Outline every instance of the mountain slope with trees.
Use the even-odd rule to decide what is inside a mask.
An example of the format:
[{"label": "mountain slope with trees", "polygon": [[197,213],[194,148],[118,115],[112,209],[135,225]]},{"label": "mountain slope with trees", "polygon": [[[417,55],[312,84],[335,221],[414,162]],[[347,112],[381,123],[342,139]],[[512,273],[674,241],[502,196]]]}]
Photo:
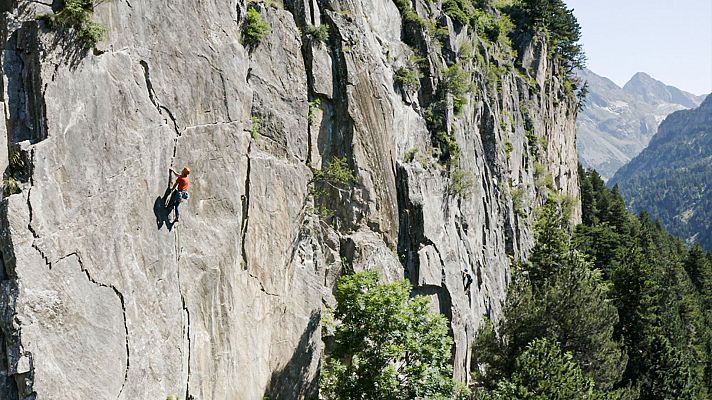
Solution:
[{"label": "mountain slope with trees", "polygon": [[611,179],[610,184],[619,186],[630,207],[637,212],[647,211],[655,218],[659,218],[672,234],[690,242],[700,242],[708,251],[712,249],[712,97],[710,95],[698,109],[674,113],[662,123],[658,132],[647,149],[625,166]]},{"label": "mountain slope with trees", "polygon": [[608,189],[597,172],[580,170],[584,223],[573,228],[567,224],[566,211],[559,199],[553,198],[540,210],[536,232],[537,243],[529,260],[522,263],[511,285],[504,318],[498,325],[488,324],[481,331],[475,343],[474,362],[480,366],[473,390],[477,399],[643,399],[648,400],[687,399],[709,399],[712,376],[712,258],[698,246],[690,248],[666,232],[662,225],[644,213],[637,217],[626,210],[624,201],[618,189]]},{"label": "mountain slope with trees", "polygon": [[576,72],[579,78],[587,82],[588,94],[586,105],[577,118],[577,147],[582,164],[587,167],[596,169],[606,179],[612,177],[617,170],[642,151],[656,132],[658,126],[665,117],[674,112],[699,106],[704,98],[683,91],[654,79],[645,73],[637,73],[621,88],[609,79],[598,75],[587,69]]}]

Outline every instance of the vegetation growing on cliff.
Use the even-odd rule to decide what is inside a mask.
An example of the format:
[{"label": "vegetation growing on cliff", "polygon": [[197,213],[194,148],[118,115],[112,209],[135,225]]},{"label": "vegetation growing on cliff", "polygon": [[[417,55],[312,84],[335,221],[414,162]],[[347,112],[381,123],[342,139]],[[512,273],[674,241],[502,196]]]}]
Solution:
[{"label": "vegetation growing on cliff", "polygon": [[329,28],[327,24],[322,24],[318,26],[308,25],[306,31],[307,36],[319,42],[324,43],[328,42],[329,36]]},{"label": "vegetation growing on cliff", "polygon": [[428,297],[410,297],[410,284],[404,281],[387,284],[380,283],[377,273],[372,271],[341,277],[336,292],[337,306],[334,314],[338,321],[334,335],[334,346],[327,354],[322,371],[321,394],[327,400],[377,399],[409,400],[414,399],[466,399],[467,390],[454,382],[450,363],[452,340],[448,335],[448,325],[444,316],[432,312]]},{"label": "vegetation growing on cliff", "polygon": [[325,167],[321,169],[312,169],[313,177],[312,182],[313,186],[311,192],[315,199],[316,205],[316,213],[325,218],[329,218],[334,216],[336,211],[330,201],[330,195],[340,194],[349,191],[358,180],[356,173],[351,168],[346,157],[336,157],[331,159]]},{"label": "vegetation growing on cliff", "polygon": [[551,200],[541,209],[535,230],[537,243],[527,263],[520,266],[510,288],[503,322],[498,327],[499,337],[491,324],[485,326],[476,341],[474,358],[484,372],[475,376],[475,389],[480,399],[529,398],[619,399],[708,399],[712,372],[712,259],[698,247],[689,248],[666,233],[660,225],[644,214],[637,217],[628,212],[618,190],[608,190],[596,172],[581,170],[583,224],[573,229],[567,224],[563,209]]},{"label": "vegetation growing on cliff", "polygon": [[108,28],[92,19],[94,7],[103,2],[103,0],[66,0],[62,9],[52,14],[41,16],[51,24],[63,28],[71,28],[75,30],[78,37],[84,47],[89,48],[95,47],[97,43],[105,38],[108,32]]},{"label": "vegetation growing on cliff", "polygon": [[250,7],[247,12],[246,22],[243,33],[243,40],[245,44],[252,47],[256,46],[266,37],[271,33],[271,27],[269,23],[265,21],[261,14],[257,9]]}]

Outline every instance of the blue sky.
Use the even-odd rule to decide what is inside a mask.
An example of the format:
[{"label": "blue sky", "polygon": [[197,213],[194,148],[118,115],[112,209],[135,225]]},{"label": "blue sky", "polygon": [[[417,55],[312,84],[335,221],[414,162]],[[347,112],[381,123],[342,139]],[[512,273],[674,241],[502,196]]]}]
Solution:
[{"label": "blue sky", "polygon": [[635,72],[644,72],[665,83],[698,95],[712,92],[712,0],[564,0],[569,7],[574,9],[574,13],[582,26],[583,42],[588,59],[587,65],[593,72],[611,79],[622,87]]}]

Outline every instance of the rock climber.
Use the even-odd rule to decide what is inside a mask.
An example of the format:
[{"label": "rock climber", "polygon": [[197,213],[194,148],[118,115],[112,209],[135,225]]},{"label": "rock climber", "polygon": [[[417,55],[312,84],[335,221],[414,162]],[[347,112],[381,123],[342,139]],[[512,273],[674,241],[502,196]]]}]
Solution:
[{"label": "rock climber", "polygon": [[179,206],[181,202],[189,198],[190,181],[189,176],[192,170],[186,165],[182,170],[180,174],[172,168],[169,170],[177,176],[177,178],[171,190],[177,189],[174,205],[175,213],[175,218],[174,222],[178,222],[180,218]]},{"label": "rock climber", "polygon": [[472,303],[471,293],[470,289],[472,282],[473,284],[473,279],[472,275],[467,267],[462,271],[463,284],[466,295],[468,299],[469,306],[471,307]]},{"label": "rock climber", "polygon": [[473,281],[473,278],[468,268],[465,268],[462,272],[464,290],[469,294],[469,292],[471,285]]}]

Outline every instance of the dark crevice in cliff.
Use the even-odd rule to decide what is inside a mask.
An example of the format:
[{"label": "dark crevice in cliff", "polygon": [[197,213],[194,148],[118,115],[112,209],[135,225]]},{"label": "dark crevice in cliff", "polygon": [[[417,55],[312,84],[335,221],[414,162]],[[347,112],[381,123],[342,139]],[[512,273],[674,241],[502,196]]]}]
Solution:
[{"label": "dark crevice in cliff", "polygon": [[251,159],[252,141],[248,146],[248,151],[246,156],[247,162],[244,194],[241,199],[242,205],[242,213],[241,240],[242,266],[243,270],[249,270],[248,260],[246,252],[246,238],[249,220],[250,183],[251,165]]},{"label": "dark crevice in cliff", "polygon": [[270,296],[279,297],[279,294],[273,293],[267,290],[266,289],[264,285],[258,276],[254,275],[250,272],[248,272],[249,276],[255,280],[258,284],[260,288],[260,291],[265,294]]},{"label": "dark crevice in cliff", "polygon": [[[333,62],[332,73],[333,71],[333,97],[341,100],[334,103],[334,131],[335,137],[330,142],[332,147],[324,149],[323,162],[324,166],[332,157],[346,157],[349,161],[351,168],[355,167],[352,153],[353,137],[353,121],[349,111],[349,96],[348,92],[349,76],[347,64],[343,48],[343,40],[338,24],[332,19],[332,13],[322,13],[323,18],[322,23],[327,24],[331,26],[330,34],[328,43]],[[320,4],[322,8],[325,6]]]},{"label": "dark crevice in cliff", "polygon": [[32,143],[37,143],[47,138],[46,104],[42,92],[40,46],[37,23],[33,21],[22,22],[21,27],[12,32],[6,43],[3,59],[3,72],[6,78],[7,108],[7,119],[13,122],[8,130],[9,144],[28,140]]},{"label": "dark crevice in cliff", "polygon": [[40,255],[44,261],[47,267],[51,270],[52,264],[49,259],[49,258],[39,246],[36,241],[40,239],[40,236],[33,226],[33,222],[34,214],[31,199],[32,187],[34,183],[33,175],[35,152],[32,148],[28,162],[30,187],[27,193],[26,202],[28,210],[28,222],[27,229],[33,235],[33,240],[31,245]]},{"label": "dark crevice in cliff", "polygon": [[225,108],[225,110],[228,121],[232,121],[232,117],[230,115],[230,110],[227,93],[227,85],[226,80],[222,71],[218,69],[221,81],[223,92],[223,105]]},{"label": "dark crevice in cliff", "polygon": [[399,255],[399,258],[405,269],[405,276],[415,285],[418,281],[418,277],[419,261],[418,252],[420,245],[424,240],[424,225],[421,205],[412,203],[409,194],[408,171],[403,165],[397,165],[396,171],[396,186],[399,221],[399,233],[397,250]]},{"label": "dark crevice in cliff", "polygon": [[17,390],[18,400],[37,400],[37,394],[34,390],[35,369],[34,360],[34,355],[30,352],[26,351],[21,355],[29,360],[29,367],[27,372],[21,372],[11,375],[14,379]]},{"label": "dark crevice in cliff", "polygon": [[174,139],[174,145],[172,155],[173,159],[170,165],[172,165],[177,153],[178,138],[183,134],[172,111],[161,103],[158,99],[153,86],[150,76],[150,68],[148,64],[145,60],[140,60],[139,62],[144,72],[144,76],[146,87],[150,101],[156,108],[160,115],[164,115],[164,111],[172,123],[172,127],[176,135]]},{"label": "dark crevice in cliff", "polygon": [[[28,373],[18,374],[16,369],[19,359],[24,355],[20,353],[21,347],[20,331],[21,326],[16,319],[16,300],[19,290],[17,277],[14,268],[12,256],[7,262],[5,253],[0,253],[0,260],[2,264],[0,300],[0,398],[11,400],[25,399],[24,394],[21,398],[19,394],[20,388],[27,387],[27,384],[22,385],[23,381],[30,384],[30,392],[33,375],[32,368]],[[30,352],[25,352],[24,356],[31,357]],[[4,226],[8,221],[3,221]],[[3,240],[8,239],[3,236]]]},{"label": "dark crevice in cliff", "polygon": [[314,357],[318,357],[321,349],[316,345],[322,322],[321,314],[316,311],[312,311],[307,325],[301,335],[298,343],[294,345],[294,351],[288,362],[281,369],[273,371],[262,398],[275,400],[298,399],[318,399],[319,389],[319,374],[312,374],[311,362]]},{"label": "dark crevice in cliff", "polygon": [[191,339],[191,326],[190,311],[187,305],[183,290],[181,274],[181,256],[180,233],[180,229],[176,229],[174,236],[175,254],[176,277],[178,289],[178,293],[181,299],[181,309],[184,315],[185,320],[182,320],[182,333],[185,337],[187,342],[186,373],[186,378],[185,399],[188,400],[193,399],[189,392],[190,387],[191,369],[192,346]]},{"label": "dark crevice in cliff", "polygon": [[139,62],[143,69],[144,73],[144,77],[146,86],[151,103],[158,109],[161,108],[157,102],[150,77],[150,72],[149,67],[146,61],[140,60]]},{"label": "dark crevice in cliff", "polygon": [[124,376],[124,381],[117,396],[118,399],[123,391],[128,380],[128,376],[130,365],[130,349],[128,325],[127,321],[125,300],[121,291],[119,291],[117,287],[113,285],[106,284],[96,281],[85,267],[81,257],[78,252],[73,252],[59,259],[58,261],[74,256],[79,264],[81,270],[85,275],[89,281],[98,286],[111,289],[119,299],[121,305],[123,316],[123,322],[125,334],[126,366]]},{"label": "dark crevice in cliff", "polygon": [[[186,324],[184,327],[184,333],[187,338],[188,353],[187,358],[187,375],[185,391],[185,399],[188,400],[192,399],[190,392],[191,365],[192,346],[191,340],[191,323],[190,312],[187,306],[185,298],[181,292],[181,299],[182,309],[185,314],[186,320]],[[180,276],[179,281],[180,283]]]},{"label": "dark crevice in cliff", "polygon": [[33,217],[33,211],[30,197],[32,189],[32,186],[28,190],[26,203],[28,208],[29,216],[29,221],[27,227],[33,237],[31,247],[36,250],[44,261],[47,267],[51,270],[52,264],[47,256],[44,252],[38,245],[36,241],[40,239],[39,234],[35,230],[32,225]]}]

